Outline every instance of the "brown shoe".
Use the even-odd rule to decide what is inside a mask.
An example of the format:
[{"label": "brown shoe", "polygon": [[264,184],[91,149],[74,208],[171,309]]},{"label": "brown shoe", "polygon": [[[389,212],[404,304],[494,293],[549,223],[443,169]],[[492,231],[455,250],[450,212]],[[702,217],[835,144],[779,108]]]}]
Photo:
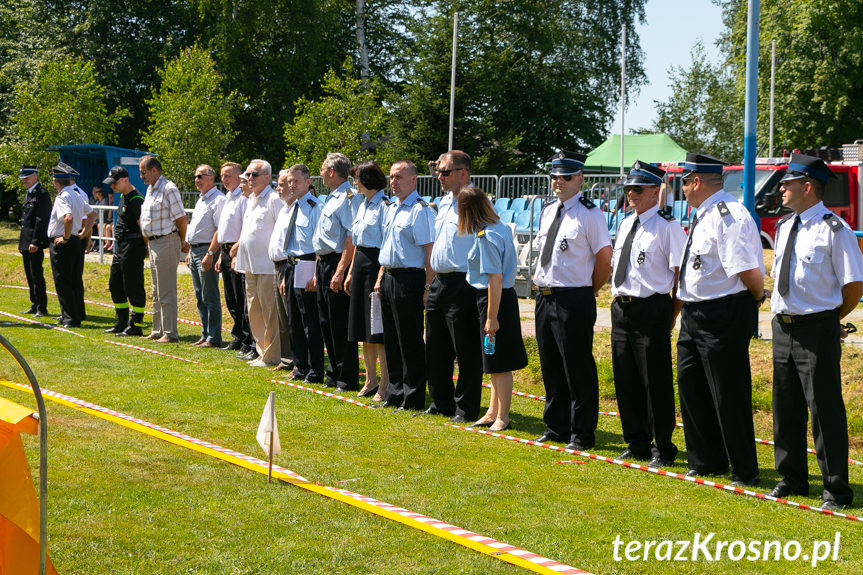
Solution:
[{"label": "brown shoe", "polygon": [[205,348],[220,347],[210,341],[204,341],[197,345],[197,347],[201,348]]},{"label": "brown shoe", "polygon": [[206,340],[203,336],[196,341],[189,344],[191,346],[199,346],[205,342]]},{"label": "brown shoe", "polygon": [[160,333],[156,332],[151,332],[150,334],[146,336],[142,336],[142,339],[155,340],[156,340],[163,336]]},{"label": "brown shoe", "polygon": [[167,335],[163,335],[162,337],[156,340],[155,339],[155,343],[178,343],[178,338],[176,337],[171,336]]}]

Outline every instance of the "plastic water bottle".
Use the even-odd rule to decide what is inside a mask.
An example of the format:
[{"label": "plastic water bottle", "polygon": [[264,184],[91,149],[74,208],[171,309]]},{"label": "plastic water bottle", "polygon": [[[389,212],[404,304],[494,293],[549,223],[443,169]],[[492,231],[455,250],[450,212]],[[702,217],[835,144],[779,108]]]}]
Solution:
[{"label": "plastic water bottle", "polygon": [[487,355],[493,355],[495,352],[495,336],[486,334],[483,344],[483,352]]}]

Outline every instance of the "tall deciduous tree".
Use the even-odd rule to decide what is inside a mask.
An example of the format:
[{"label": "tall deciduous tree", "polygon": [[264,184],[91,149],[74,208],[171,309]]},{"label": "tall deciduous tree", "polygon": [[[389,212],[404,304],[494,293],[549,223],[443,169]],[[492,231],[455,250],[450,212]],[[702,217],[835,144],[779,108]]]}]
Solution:
[{"label": "tall deciduous tree", "polygon": [[305,163],[314,169],[321,164],[329,152],[342,152],[355,162],[371,159],[385,167],[397,158],[386,136],[386,113],[380,101],[380,84],[372,78],[365,82],[352,77],[352,67],[348,66],[343,77],[337,76],[332,69],[324,77],[323,84],[324,96],[314,101],[302,97],[297,103],[295,121],[285,126],[286,164]]},{"label": "tall deciduous tree", "polygon": [[194,170],[198,164],[208,163],[216,167],[236,132],[233,128],[233,116],[243,101],[234,91],[225,95],[220,87],[222,79],[207,51],[196,45],[183,51],[179,56],[157,71],[162,82],[158,90],[148,102],[150,109],[150,125],[142,140],[150,150],[160,156],[165,173],[179,185],[181,189],[192,190]]},{"label": "tall deciduous tree", "polygon": [[666,102],[655,101],[657,117],[652,130],[666,133],[688,151],[709,154],[729,162],[739,162],[742,158],[743,108],[738,101],[734,81],[730,74],[723,72],[724,66],[711,64],[700,38],[695,44],[691,52],[692,63],[690,68],[674,67],[668,71],[672,94]]},{"label": "tall deciduous tree", "polygon": [[633,24],[643,18],[643,0],[616,0],[596,3],[583,0],[526,0],[502,3],[491,0],[476,0],[472,2],[425,1],[408,28],[413,40],[412,49],[403,51],[404,95],[396,102],[393,136],[423,157],[432,158],[447,148],[450,66],[453,13],[459,12],[459,41],[456,100],[455,145],[474,156],[478,170],[500,172],[530,169],[542,163],[556,148],[588,149],[603,141],[619,97],[621,24],[627,23],[627,68],[629,89],[636,89],[644,80],[641,52]]},{"label": "tall deciduous tree", "polygon": [[99,83],[92,63],[78,58],[62,57],[42,63],[34,78],[21,81],[15,87],[10,124],[12,128],[4,138],[0,160],[6,173],[14,171],[19,163],[35,163],[43,170],[47,170],[57,159],[57,154],[46,150],[47,146],[64,144],[87,143],[105,144],[110,140],[118,123],[127,112],[122,108],[109,115],[104,102],[104,89]]}]

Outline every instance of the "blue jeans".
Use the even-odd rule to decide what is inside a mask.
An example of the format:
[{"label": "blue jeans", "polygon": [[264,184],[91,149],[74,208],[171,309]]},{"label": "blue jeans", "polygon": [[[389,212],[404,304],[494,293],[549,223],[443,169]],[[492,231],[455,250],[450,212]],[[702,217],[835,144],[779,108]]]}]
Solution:
[{"label": "blue jeans", "polygon": [[202,337],[207,341],[220,345],[222,341],[221,336],[222,314],[218,280],[218,275],[213,267],[214,261],[209,270],[202,270],[201,262],[208,249],[208,244],[191,248],[189,268],[191,273],[197,303],[197,307],[202,326]]}]

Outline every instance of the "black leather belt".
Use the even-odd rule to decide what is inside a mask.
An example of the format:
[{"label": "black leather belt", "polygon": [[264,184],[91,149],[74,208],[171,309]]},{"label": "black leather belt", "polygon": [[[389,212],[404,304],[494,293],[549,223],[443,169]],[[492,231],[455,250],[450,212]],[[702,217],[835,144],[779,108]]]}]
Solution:
[{"label": "black leather belt", "polygon": [[288,256],[287,261],[294,263],[298,261],[315,261],[315,256],[314,252],[309,254],[305,254],[298,256]]},{"label": "black leather belt", "polygon": [[714,304],[721,303],[731,300],[746,297],[752,298],[751,294],[748,290],[744,290],[733,294],[714,299],[702,301],[692,302],[684,302],[684,306],[697,306]]},{"label": "black leather belt", "polygon": [[200,243],[190,244],[190,247],[193,248],[198,248],[204,246],[209,246],[209,242],[205,242],[207,243]]},{"label": "black leather belt", "polygon": [[285,260],[274,261],[274,266],[279,267],[284,265],[288,263],[288,261],[287,259],[283,259]]},{"label": "black leather belt", "polygon": [[449,272],[437,273],[436,276],[441,279],[456,278],[462,278],[462,279],[466,277],[466,272],[460,272],[456,271],[454,272]]},{"label": "black leather belt", "polygon": [[141,234],[124,234],[122,235],[117,237],[116,240],[119,241],[126,241],[143,239],[143,235]]},{"label": "black leather belt", "polygon": [[235,242],[231,242],[229,243],[225,243],[221,244],[221,250],[227,252],[229,252],[233,246],[234,246]]},{"label": "black leather belt", "polygon": [[776,314],[776,316],[782,323],[791,324],[819,320],[837,316],[837,310],[833,309],[815,313],[802,315],[784,314]]},{"label": "black leather belt", "polygon": [[422,272],[426,271],[422,268],[414,268],[385,268],[385,273],[392,275],[396,275],[410,273]]},{"label": "black leather belt", "polygon": [[592,294],[593,288],[589,286],[582,286],[580,287],[538,287],[539,293],[546,296],[554,294],[572,292],[579,290],[589,290]]},{"label": "black leather belt", "polygon": [[615,297],[615,301],[619,303],[624,304],[636,303],[645,301],[661,297],[668,298],[669,294],[656,293],[646,297],[636,297],[632,296],[622,295]]},{"label": "black leather belt", "polygon": [[157,240],[166,237],[175,233],[178,233],[175,231],[171,231],[171,232],[167,234],[161,235],[148,236],[149,241],[150,240]]}]

